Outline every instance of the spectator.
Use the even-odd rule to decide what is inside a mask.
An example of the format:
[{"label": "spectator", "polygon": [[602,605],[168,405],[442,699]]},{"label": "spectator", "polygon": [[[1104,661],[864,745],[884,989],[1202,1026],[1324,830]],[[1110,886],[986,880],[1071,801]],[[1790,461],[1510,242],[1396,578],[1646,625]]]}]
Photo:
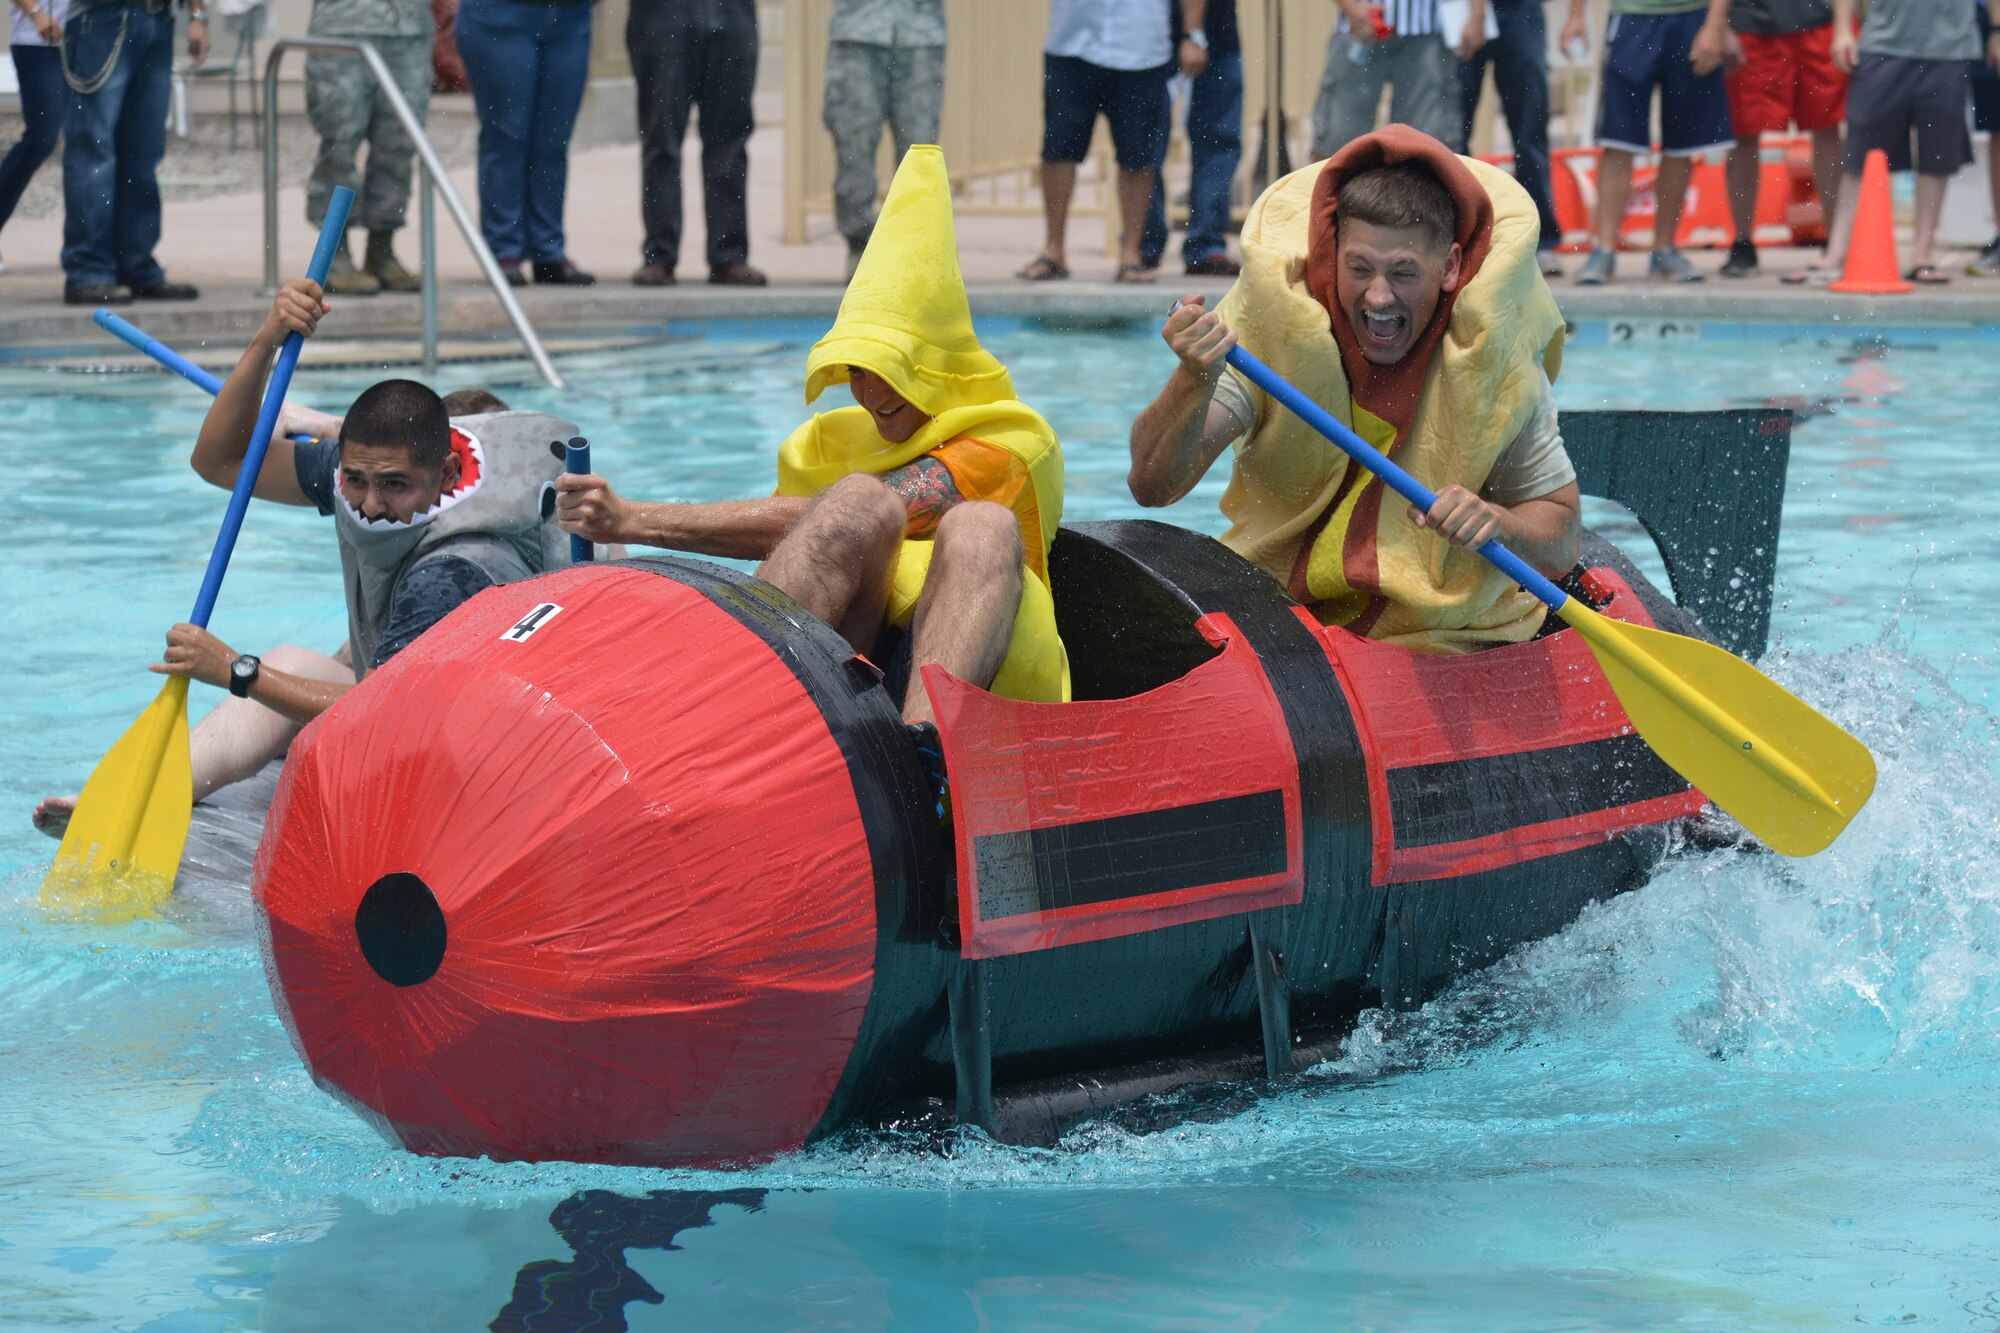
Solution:
[{"label": "spectator", "polygon": [[871,233],[876,216],[876,152],[885,122],[892,132],[898,163],[912,145],[936,143],[941,113],[946,35],[943,0],[835,0],[825,75],[823,121],[834,140],[838,166],[834,186],[835,220],[848,245],[847,273],[851,277]]},{"label": "spectator", "polygon": [[[68,88],[64,106],[64,301],[77,305],[124,304],[134,299],[191,301],[199,295],[192,285],[170,282],[153,254],[161,233],[161,204],[156,170],[164,154],[175,41],[175,20],[168,0],[152,5],[106,0],[73,0],[60,51]],[[190,0],[187,49],[191,65],[204,63],[210,46],[204,0]]]},{"label": "spectator", "polygon": [[1830,226],[1840,167],[1841,123],[1845,113],[1847,77],[1832,61],[1832,0],[1734,0],[1729,19],[1744,52],[1744,65],[1725,77],[1736,143],[1728,158],[1727,176],[1735,239],[1720,274],[1729,278],[1755,274],[1759,268],[1753,234],[1761,165],[1760,136],[1767,131],[1782,133],[1791,125],[1811,136],[1814,183]]},{"label": "spectator", "polygon": [[[1730,0],[1611,0],[1601,86],[1597,137],[1600,148],[1595,246],[1575,279],[1581,285],[1600,285],[1614,278],[1617,248],[1629,197],[1634,156],[1651,152],[1651,106],[1654,89],[1659,89],[1662,154],[1655,185],[1656,216],[1649,272],[1655,279],[1694,283],[1706,278],[1677,248],[1676,239],[1695,158],[1733,143],[1728,95],[1722,72],[1741,63],[1741,47],[1728,25]],[[1573,0],[1561,38],[1565,45],[1585,37],[1585,0]]]},{"label": "spectator", "polygon": [[1546,22],[1541,0],[1492,0],[1497,37],[1471,52],[1458,68],[1462,143],[1469,143],[1488,63],[1493,67],[1494,82],[1511,138],[1514,158],[1513,173],[1534,203],[1540,223],[1537,263],[1543,276],[1561,276],[1563,269],[1556,252],[1563,234],[1555,212],[1550,174],[1549,99]]},{"label": "spectator", "polygon": [[[1141,240],[1168,115],[1166,81],[1173,69],[1168,0],[1053,0],[1044,52],[1044,131],[1041,177],[1046,233],[1044,251],[1018,274],[1032,282],[1067,278],[1066,223],[1078,165],[1087,153],[1097,117],[1102,112],[1110,125],[1116,160],[1121,227],[1118,281],[1147,283],[1157,276],[1141,257]],[[1197,0],[1181,0],[1185,17]]]},{"label": "spectator", "polygon": [[1971,65],[1981,54],[1974,6],[1965,2],[1941,4],[1933,0],[1871,0],[1859,38],[1853,28],[1854,0],[1833,0],[1832,55],[1836,66],[1851,73],[1844,169],[1825,265],[1815,276],[1826,278],[1843,268],[1857,210],[1861,173],[1869,150],[1885,150],[1890,171],[1916,170],[1912,265],[1905,278],[1923,284],[1949,283],[1949,276],[1933,262],[1936,232],[1949,179],[1973,157],[1967,116]]},{"label": "spectator", "polygon": [[[1226,233],[1230,220],[1230,189],[1241,157],[1243,72],[1236,18],[1236,0],[1194,0],[1175,11],[1175,51],[1180,70],[1191,82],[1186,124],[1191,160],[1187,223],[1182,254],[1186,273],[1191,276],[1235,276],[1240,266],[1227,255]],[[1149,268],[1158,268],[1167,244],[1164,185],[1161,177],[1169,136],[1163,132],[1141,247],[1142,262]]]},{"label": "spectator", "polygon": [[535,283],[589,286],[595,277],[578,269],[567,257],[563,222],[569,143],[585,85],[590,51],[591,9],[588,0],[462,0],[455,30],[479,120],[478,172],[482,234],[512,286],[525,286],[524,264],[530,265]]},{"label": "spectator", "polygon": [[61,69],[62,24],[69,0],[12,0],[10,50],[16,74],[24,126],[21,136],[0,162],[0,231],[4,228],[34,174],[53,152],[60,135],[64,88]]},{"label": "spectator", "polygon": [[[306,189],[306,217],[317,228],[323,221],[333,190],[341,185],[357,191],[350,224],[367,230],[367,245],[362,265],[357,270],[343,236],[324,288],[329,293],[366,297],[382,290],[413,291],[421,287],[420,277],[406,269],[393,254],[393,236],[405,223],[415,147],[365,62],[343,54],[312,52],[305,63],[306,102],[310,121],[322,139]],[[432,50],[436,27],[429,0],[316,0],[308,31],[317,35],[364,39],[374,45],[420,124],[426,116],[433,77]],[[355,156],[364,142],[369,146],[365,175],[358,178]]]},{"label": "spectator", "polygon": [[631,277],[636,286],[661,286],[674,284],[683,220],[681,158],[690,109],[699,104],[708,282],[718,285],[763,286],[766,276],[748,264],[747,185],[747,144],[754,127],[752,96],[758,57],[756,0],[633,0],[625,37],[636,81],[642,161],[642,209],[645,231],[641,265]]},{"label": "spectator", "polygon": [[[1994,30],[1986,0],[1980,0],[1977,11],[1984,58],[1972,66],[1972,87],[1976,130],[1988,135],[1988,183],[1991,206],[1996,226],[2000,228],[2000,143],[1995,142],[2000,136],[2000,33]],[[1967,274],[1974,276],[2000,276],[2000,234],[1967,265]],[[0,220],[4,220],[4,209],[0,209]]]},{"label": "spectator", "polygon": [[1409,125],[1462,153],[1465,147],[1456,80],[1459,61],[1469,58],[1485,44],[1485,0],[1470,0],[1466,25],[1457,35],[1443,33],[1438,0],[1387,0],[1374,6],[1362,0],[1335,0],[1342,14],[1329,44],[1322,82],[1313,112],[1313,157],[1328,158],[1349,142],[1373,131],[1385,83],[1392,88],[1390,121]]}]

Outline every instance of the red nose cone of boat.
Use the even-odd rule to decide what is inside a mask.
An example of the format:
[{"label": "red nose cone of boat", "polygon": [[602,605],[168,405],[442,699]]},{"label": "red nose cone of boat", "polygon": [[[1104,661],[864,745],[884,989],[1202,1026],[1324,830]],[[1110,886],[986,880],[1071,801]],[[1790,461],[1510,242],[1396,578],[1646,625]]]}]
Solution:
[{"label": "red nose cone of boat", "polygon": [[876,933],[873,870],[846,761],[805,688],[754,629],[693,587],[646,570],[586,566],[477,595],[307,729],[292,749],[260,849],[255,882],[272,985],[301,1053],[321,1085],[353,1102],[404,1146],[422,1153],[671,1165],[756,1158],[798,1146],[818,1123],[846,1065],[871,989]]}]

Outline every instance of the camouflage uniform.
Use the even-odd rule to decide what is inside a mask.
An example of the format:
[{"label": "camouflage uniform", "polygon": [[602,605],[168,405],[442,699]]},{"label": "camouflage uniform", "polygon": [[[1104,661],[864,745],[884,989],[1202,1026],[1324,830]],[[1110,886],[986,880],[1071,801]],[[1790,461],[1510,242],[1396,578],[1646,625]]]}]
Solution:
[{"label": "camouflage uniform", "polygon": [[941,113],[946,33],[942,0],[837,0],[830,28],[823,121],[834,139],[838,166],[834,187],[835,221],[855,252],[865,243],[874,225],[877,192],[876,153],[885,120],[891,129],[898,161],[912,143],[936,143]]},{"label": "camouflage uniform", "polygon": [[[415,146],[382,96],[363,60],[347,55],[309,54],[305,69],[308,114],[322,141],[307,187],[307,219],[316,226],[323,220],[333,188],[344,185],[358,192],[350,224],[373,231],[390,232],[404,225]],[[309,29],[312,34],[366,39],[376,47],[420,125],[426,116],[433,76],[432,55],[435,27],[429,0],[316,0]],[[357,182],[356,155],[365,140],[369,149],[365,175]]]}]

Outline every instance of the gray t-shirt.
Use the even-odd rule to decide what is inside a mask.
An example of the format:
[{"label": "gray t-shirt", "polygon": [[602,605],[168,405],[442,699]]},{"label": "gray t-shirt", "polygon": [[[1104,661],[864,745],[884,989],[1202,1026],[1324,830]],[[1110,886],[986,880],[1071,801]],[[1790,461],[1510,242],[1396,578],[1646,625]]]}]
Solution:
[{"label": "gray t-shirt", "polygon": [[1862,55],[1883,55],[1922,61],[1978,60],[1982,55],[1974,4],[1969,0],[1870,0],[1859,37],[1859,50]]},{"label": "gray t-shirt", "polygon": [[[1550,494],[1575,480],[1575,470],[1560,439],[1556,404],[1551,386],[1545,376],[1535,409],[1519,433],[1497,459],[1481,493],[1484,498],[1498,505],[1509,506]],[[1244,434],[1249,432],[1257,422],[1253,388],[1233,370],[1226,370],[1217,383],[1213,400],[1226,409]]]},{"label": "gray t-shirt", "polygon": [[[397,586],[387,621],[367,670],[378,668],[471,597],[495,584],[491,576],[476,563],[450,553],[450,542],[445,540],[407,569]],[[339,448],[337,440],[317,440],[293,445],[298,486],[323,516],[332,516],[335,510]]]},{"label": "gray t-shirt", "polygon": [[1738,33],[1766,36],[1782,35],[1806,31],[1832,23],[1832,0],[1732,0],[1729,16],[1730,27]]}]

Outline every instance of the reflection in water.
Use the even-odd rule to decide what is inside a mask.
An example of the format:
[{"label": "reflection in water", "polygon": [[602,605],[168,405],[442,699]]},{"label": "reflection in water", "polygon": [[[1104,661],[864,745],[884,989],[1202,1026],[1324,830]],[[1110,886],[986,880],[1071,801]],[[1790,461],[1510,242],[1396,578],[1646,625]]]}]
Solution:
[{"label": "reflection in water", "polygon": [[653,1191],[639,1198],[601,1190],[585,1190],[562,1201],[550,1214],[550,1223],[575,1251],[572,1261],[541,1260],[525,1264],[518,1273],[510,1300],[488,1327],[495,1333],[621,1333],[628,1328],[623,1309],[629,1302],[661,1303],[665,1298],[625,1262],[625,1251],[632,1249],[679,1250],[673,1239],[682,1231],[710,1226],[714,1207],[727,1204],[755,1212],[762,1209],[766,1191],[760,1188],[725,1191]]}]

